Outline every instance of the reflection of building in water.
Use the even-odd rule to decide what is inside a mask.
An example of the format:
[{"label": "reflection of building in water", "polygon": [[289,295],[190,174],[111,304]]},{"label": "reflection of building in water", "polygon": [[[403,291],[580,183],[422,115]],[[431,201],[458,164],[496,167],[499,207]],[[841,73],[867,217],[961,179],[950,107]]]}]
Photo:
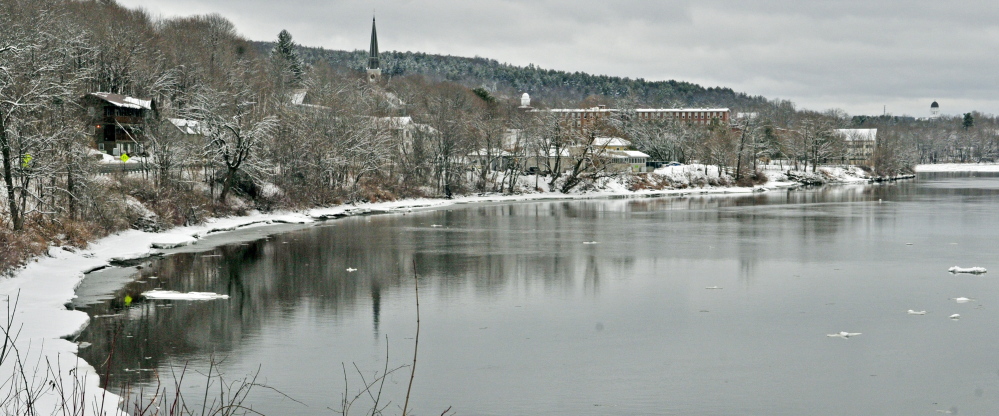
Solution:
[{"label": "reflection of building in water", "polygon": [[380,281],[376,278],[371,278],[371,285],[372,310],[373,318],[373,330],[374,338],[378,340],[379,334],[380,315],[381,303],[381,293],[382,289]]},{"label": "reflection of building in water", "polygon": [[599,264],[595,255],[589,255],[587,261],[584,277],[584,290],[591,294],[595,294],[599,293],[600,283],[600,273]]}]

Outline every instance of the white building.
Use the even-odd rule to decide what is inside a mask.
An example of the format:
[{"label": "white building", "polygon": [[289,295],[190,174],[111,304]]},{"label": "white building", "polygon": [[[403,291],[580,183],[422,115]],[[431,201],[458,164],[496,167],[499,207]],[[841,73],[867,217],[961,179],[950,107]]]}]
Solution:
[{"label": "white building", "polygon": [[840,135],[845,139],[846,145],[846,150],[845,161],[850,164],[857,165],[870,165],[873,158],[876,145],[877,129],[837,129],[836,133]]}]

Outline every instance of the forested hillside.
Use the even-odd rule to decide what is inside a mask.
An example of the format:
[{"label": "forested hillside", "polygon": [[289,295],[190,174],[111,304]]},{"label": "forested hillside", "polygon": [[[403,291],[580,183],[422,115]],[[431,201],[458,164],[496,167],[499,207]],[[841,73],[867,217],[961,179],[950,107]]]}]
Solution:
[{"label": "forested hillside", "polygon": [[[757,108],[768,101],[763,97],[738,93],[729,88],[706,88],[696,84],[680,81],[652,81],[545,69],[532,66],[520,67],[481,57],[471,58],[428,54],[419,52],[380,52],[383,76],[392,77],[419,74],[432,80],[456,82],[471,87],[482,86],[499,94],[513,97],[526,92],[550,105],[562,102],[578,102],[590,96],[603,96],[613,98],[623,98],[633,95],[636,104],[661,107],[729,107],[740,110]],[[320,48],[298,47],[298,54],[308,63],[326,62],[335,68],[360,72],[365,69],[367,51],[353,51],[331,50]],[[260,52],[269,53],[275,45],[271,42],[253,42]]]}]

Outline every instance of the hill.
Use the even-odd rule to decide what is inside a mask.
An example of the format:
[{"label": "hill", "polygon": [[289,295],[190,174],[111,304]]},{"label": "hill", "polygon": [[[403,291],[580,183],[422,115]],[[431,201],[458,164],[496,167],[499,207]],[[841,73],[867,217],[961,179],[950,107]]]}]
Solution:
[{"label": "hill", "polygon": [[[674,80],[657,81],[545,69],[530,65],[525,67],[512,65],[481,57],[472,58],[414,52],[381,52],[383,76],[393,77],[419,74],[433,80],[455,82],[471,87],[482,86],[503,95],[514,97],[524,92],[550,103],[565,101],[577,102],[594,95],[612,98],[623,98],[633,94],[639,105],[661,107],[729,107],[739,109],[751,109],[768,103],[765,98],[736,92],[729,88],[708,88],[692,83]],[[362,72],[365,68],[367,51],[347,51],[299,46],[298,53],[309,65],[324,62],[343,70]],[[261,53],[268,53],[273,47],[273,42],[252,42]]]}]

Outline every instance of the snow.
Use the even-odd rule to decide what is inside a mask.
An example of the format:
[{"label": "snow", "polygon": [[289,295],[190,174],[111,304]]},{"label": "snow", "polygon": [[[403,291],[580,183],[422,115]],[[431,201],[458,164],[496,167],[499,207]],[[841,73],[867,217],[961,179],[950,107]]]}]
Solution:
[{"label": "snow", "polygon": [[[61,383],[68,392],[78,382],[85,394],[85,415],[94,415],[102,400],[106,412],[115,413],[119,397],[100,389],[98,374],[91,365],[76,358],[77,344],[62,338],[76,336],[88,323],[89,317],[84,312],[66,309],[65,305],[74,299],[76,290],[87,272],[109,266],[113,262],[147,257],[156,251],[154,245],[164,246],[191,243],[216,229],[234,229],[271,224],[276,221],[307,223],[315,221],[306,215],[290,213],[267,215],[257,213],[249,216],[214,219],[203,225],[173,229],[168,233],[156,233],[131,230],[119,233],[94,242],[85,250],[54,247],[44,256],[37,259],[18,271],[11,278],[0,280],[0,308],[13,310],[12,328],[21,328],[14,344],[20,353],[27,372],[27,379],[43,383],[49,371],[46,362],[61,369],[55,382]],[[59,407],[62,399],[46,388],[37,398],[36,404],[39,414],[62,413]],[[14,359],[9,359],[0,365],[1,374],[14,374]]]},{"label": "snow", "polygon": [[975,267],[965,268],[957,266],[954,266],[950,268],[949,267],[948,271],[955,274],[959,273],[974,274],[983,274],[988,271],[983,267]]},{"label": "snow", "polygon": [[230,296],[209,292],[185,292],[187,293],[167,290],[154,290],[150,291],[144,292],[141,295],[149,299],[164,300],[182,300],[203,301],[221,299],[228,299]]},{"label": "snow", "polygon": [[191,236],[182,234],[162,234],[157,236],[151,241],[150,246],[151,248],[164,249],[174,248],[184,246],[195,243],[197,239]]},{"label": "snow", "polygon": [[[0,307],[17,305],[13,318],[13,327],[22,329],[14,344],[23,356],[28,380],[45,380],[47,372],[46,361],[61,368],[55,381],[64,385],[68,391],[76,382],[85,388],[86,415],[93,415],[103,399],[105,409],[115,409],[120,398],[98,388],[99,377],[91,365],[81,361],[76,356],[78,344],[62,338],[75,336],[87,325],[89,319],[86,313],[65,308],[76,296],[75,291],[87,272],[110,266],[113,262],[145,258],[166,249],[177,251],[206,250],[214,244],[224,244],[232,239],[213,237],[218,233],[242,229],[243,238],[256,238],[260,234],[247,229],[275,224],[295,224],[306,225],[316,221],[347,216],[383,213],[403,213],[462,204],[554,200],[581,200],[613,197],[645,198],[702,194],[743,194],[757,191],[762,188],[718,187],[690,187],[683,189],[628,191],[622,178],[607,180],[596,190],[575,190],[570,195],[547,191],[546,181],[537,181],[533,174],[520,177],[520,183],[533,189],[535,182],[542,192],[506,195],[500,194],[482,194],[446,199],[415,199],[387,202],[358,204],[311,210],[305,212],[253,213],[247,216],[210,219],[201,225],[175,228],[165,233],[131,230],[112,235],[92,243],[86,250],[52,247],[46,256],[42,256],[16,272],[13,277],[0,280]],[[698,165],[684,165],[658,169],[656,173],[689,180],[698,176],[719,178],[717,167]],[[40,414],[60,413],[60,399],[48,390],[35,401]],[[224,294],[187,293],[174,294],[147,292],[147,297],[195,300],[207,298],[221,299]],[[9,360],[0,367],[3,374],[14,374],[13,362]],[[210,236],[211,242],[198,244]]]},{"label": "snow", "polygon": [[950,164],[928,164],[916,165],[913,169],[917,172],[995,172],[999,172],[999,164],[964,164],[952,163]]}]

